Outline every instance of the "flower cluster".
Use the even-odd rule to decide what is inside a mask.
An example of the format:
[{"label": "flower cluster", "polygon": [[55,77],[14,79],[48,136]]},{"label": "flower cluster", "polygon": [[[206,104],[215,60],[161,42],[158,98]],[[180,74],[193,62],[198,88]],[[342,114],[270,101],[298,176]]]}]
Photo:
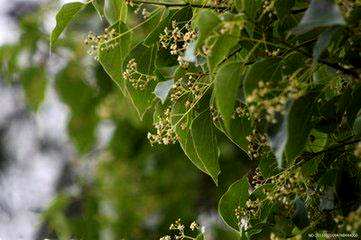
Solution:
[{"label": "flower cluster", "polygon": [[[175,83],[172,89],[172,91],[170,95],[171,102],[175,102],[179,100],[181,96],[188,93],[192,95],[194,97],[195,101],[199,100],[203,95],[204,91],[204,85],[198,81],[202,76],[203,75],[195,74],[188,74],[187,76],[183,78],[179,78]],[[189,100],[186,104],[187,108],[191,106],[191,102]]]},{"label": "flower cluster", "polygon": [[261,204],[259,200],[257,199],[254,201],[250,200],[247,200],[246,204],[242,209],[239,205],[235,210],[235,215],[238,221],[239,226],[242,230],[246,230],[250,228],[251,226],[249,222],[250,216],[254,216],[258,211]]},{"label": "flower cluster", "polygon": [[276,184],[275,188],[269,189],[263,188],[262,190],[266,195],[267,199],[272,202],[277,202],[281,204],[287,209],[291,210],[293,206],[292,200],[296,195],[299,196],[306,194],[306,186],[302,180],[303,178],[300,170],[299,169],[294,172],[287,170],[282,172],[282,173],[271,178],[271,183]]},{"label": "flower cluster", "polygon": [[143,4],[139,4],[134,12],[135,14],[139,14],[139,12],[144,20],[148,18],[149,18],[150,14],[151,14],[147,9],[143,7]]},{"label": "flower cluster", "polygon": [[134,5],[134,1],[132,0],[125,0],[125,3],[130,6],[133,7]]},{"label": "flower cluster", "polygon": [[111,28],[106,28],[103,34],[97,36],[92,32],[89,33],[84,41],[84,44],[90,46],[89,51],[88,49],[88,54],[95,57],[97,60],[97,58],[99,51],[104,51],[115,48],[118,44],[117,41],[113,41],[118,35],[115,29]]},{"label": "flower cluster", "polygon": [[339,228],[340,228],[344,227],[347,232],[356,232],[360,230],[361,228],[361,207],[360,207],[355,211],[351,212],[348,216],[338,216],[334,218],[335,222],[339,224]]},{"label": "flower cluster", "polygon": [[261,173],[261,170],[257,167],[254,172],[250,177],[249,175],[249,181],[251,186],[255,188],[256,188],[263,184],[265,180],[264,179]]},{"label": "flower cluster", "polygon": [[168,49],[169,49],[171,54],[173,55],[177,55],[178,57],[178,61],[180,65],[181,66],[186,68],[187,67],[189,63],[188,62],[184,56],[184,54],[190,43],[196,38],[197,34],[194,30],[192,30],[190,25],[186,23],[183,27],[178,27],[177,21],[173,21],[172,24],[172,28],[170,29],[166,28],[165,27],[164,32],[165,33],[160,36],[160,42],[163,48]]},{"label": "flower cluster", "polygon": [[239,102],[239,103],[235,110],[235,112],[233,114],[232,118],[235,119],[237,117],[243,117],[250,118],[250,115],[246,104],[240,101]]},{"label": "flower cluster", "polygon": [[220,114],[215,107],[211,105],[210,108],[210,112],[212,117],[212,121],[215,123],[217,123],[222,119]]},{"label": "flower cluster", "polygon": [[131,83],[134,88],[141,90],[143,90],[148,86],[149,82],[155,80],[155,76],[153,76],[145,74],[142,73],[137,70],[137,66],[138,66],[135,60],[136,59],[131,59],[128,63],[126,69],[123,73],[123,78]]},{"label": "flower cluster", "polygon": [[247,141],[248,141],[249,147],[248,153],[253,159],[257,159],[260,158],[262,153],[266,152],[265,150],[269,149],[268,141],[266,135],[260,133],[254,129],[251,134],[246,137]]},{"label": "flower cluster", "polygon": [[246,99],[249,104],[249,110],[253,117],[259,121],[261,121],[263,115],[265,115],[266,120],[271,123],[277,123],[278,115],[285,115],[286,111],[285,107],[287,102],[292,99],[296,99],[302,95],[300,89],[300,85],[296,78],[290,78],[290,80],[285,88],[281,92],[277,93],[269,82],[258,81],[258,88],[254,89],[250,95]]},{"label": "flower cluster", "polygon": [[274,57],[278,56],[280,52],[280,49],[278,49],[271,51],[267,49],[266,48],[265,52],[267,56]]},{"label": "flower cluster", "polygon": [[[170,225],[169,230],[177,231],[178,232],[174,235],[174,239],[178,240],[189,239],[194,239],[194,238],[185,234],[185,226],[182,222],[180,218]],[[192,231],[197,231],[201,230],[199,224],[194,221],[190,224],[189,229]],[[171,240],[172,238],[171,236],[167,235],[162,237],[161,236],[160,240]]]},{"label": "flower cluster", "polygon": [[152,145],[156,143],[158,144],[162,144],[166,145],[175,143],[176,141],[176,135],[172,127],[171,122],[171,111],[169,108],[164,111],[164,115],[163,117],[159,117],[158,122],[156,122],[154,126],[157,132],[153,134],[149,132],[147,136],[149,141]]},{"label": "flower cluster", "polygon": [[238,31],[244,28],[244,23],[239,21],[225,21],[227,22],[222,22],[221,26],[219,30],[219,32],[222,36],[223,35],[227,34],[232,35],[232,32],[233,34],[235,30]]}]

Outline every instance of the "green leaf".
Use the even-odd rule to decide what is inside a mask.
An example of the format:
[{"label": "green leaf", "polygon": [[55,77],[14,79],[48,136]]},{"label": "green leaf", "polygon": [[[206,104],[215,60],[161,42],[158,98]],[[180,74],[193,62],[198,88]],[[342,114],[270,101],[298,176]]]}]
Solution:
[{"label": "green leaf", "polygon": [[[113,80],[121,90],[124,95],[126,95],[126,90],[124,81],[122,76],[123,68],[123,64],[125,59],[130,51],[133,36],[131,32],[129,32],[127,27],[123,22],[119,22],[110,27],[117,31],[118,35],[117,39],[109,43],[105,43],[100,46],[100,50],[98,54],[99,61],[107,73]],[[115,46],[112,48],[108,48],[111,43]]]},{"label": "green leaf", "polygon": [[[297,53],[292,53],[283,58],[282,60],[270,58],[261,60],[253,64],[247,71],[244,82],[244,90],[246,96],[252,94],[253,90],[258,89],[258,82],[263,81],[264,83],[269,82],[277,83],[282,80],[282,77],[289,75],[301,68],[304,58]],[[268,130],[270,138],[271,147],[275,154],[279,167],[281,167],[282,163],[283,155],[286,145],[289,133],[288,134],[288,129],[293,132],[292,127],[289,127],[289,122],[292,121],[292,126],[296,121],[292,115],[290,120],[288,110],[291,104],[289,103],[285,105],[286,113],[283,120],[278,125],[274,126],[275,125],[268,126]],[[291,142],[289,146],[290,157],[294,157],[294,150]],[[300,117],[302,118],[309,115],[304,115]],[[298,147],[304,148],[304,142],[303,145]],[[298,127],[296,131],[301,131]],[[307,139],[308,132],[305,138]]]},{"label": "green leaf", "polygon": [[173,17],[176,11],[177,10],[172,10],[170,11],[166,8],[161,11],[158,11],[156,14],[160,15],[155,17],[156,19],[157,17],[157,22],[156,26],[153,26],[153,30],[148,34],[144,41],[144,44],[147,45],[155,44],[159,39],[159,37],[163,32],[166,27],[170,24]]},{"label": "green leaf", "polygon": [[63,5],[62,7],[59,11],[56,16],[56,25],[51,34],[50,39],[50,46],[52,47],[58,39],[61,34],[70,22],[76,15],[79,12],[86,6],[86,4],[79,2],[73,2]]},{"label": "green leaf", "polygon": [[223,122],[219,122],[219,124],[216,124],[217,128],[223,132],[231,141],[244,151],[248,153],[249,145],[249,144],[246,138],[247,136],[251,134],[253,128],[252,127],[250,119],[246,116],[241,116],[243,117],[236,116],[238,117],[232,118],[231,117],[230,122],[228,130],[224,125]]},{"label": "green leaf", "polygon": [[236,3],[236,7],[239,12],[245,15],[246,23],[246,29],[249,35],[252,37],[254,32],[255,24],[254,24],[257,14],[258,9],[259,9],[263,1],[259,0],[237,0]]},{"label": "green leaf", "polygon": [[178,141],[180,144],[184,152],[196,167],[208,175],[208,172],[200,158],[197,155],[190,130],[190,126],[193,119],[193,111],[189,110],[185,107],[185,103],[188,99],[185,97],[183,97],[174,104],[172,108],[172,125],[175,130],[177,137]]},{"label": "green leaf", "polygon": [[261,81],[266,82],[271,81],[275,81],[281,79],[281,72],[279,67],[278,66],[279,64],[279,60],[271,58],[267,58],[259,61],[251,65],[246,74],[244,81],[244,87],[245,95],[247,96],[251,94],[252,94],[253,90],[257,88],[258,88],[258,82]]},{"label": "green leaf", "polygon": [[245,175],[241,180],[234,182],[224,194],[221,198],[218,205],[218,210],[219,214],[224,222],[229,226],[235,230],[239,232],[239,224],[236,216],[235,211],[238,207],[243,208],[249,198],[249,187],[248,180]]},{"label": "green leaf", "polygon": [[236,26],[231,33],[227,33],[216,36],[213,36],[207,39],[206,44],[209,48],[210,52],[207,57],[208,65],[211,72],[215,72],[214,71],[217,65],[221,63],[228,55],[231,49],[235,47],[237,44],[239,40],[240,31]]},{"label": "green leaf", "polygon": [[216,28],[221,22],[219,18],[213,11],[209,10],[201,10],[199,14],[197,19],[195,21],[197,26],[199,30],[199,36],[197,40],[196,47],[197,49],[201,48],[207,38],[211,35],[213,35],[214,31]]},{"label": "green leaf", "polygon": [[310,94],[301,97],[295,100],[290,104],[291,106],[287,108],[286,113],[278,129],[275,134],[270,134],[271,147],[275,154],[277,161],[279,167],[282,167],[284,154],[288,162],[292,162],[302,151],[307,143],[308,137],[310,132],[313,127],[311,123],[313,111],[314,95]]},{"label": "green leaf", "polygon": [[283,58],[282,60],[274,58],[268,58],[260,60],[250,66],[250,67],[247,71],[244,82],[244,90],[246,96],[251,95],[254,89],[258,88],[258,82],[263,81],[264,83],[269,82],[278,82],[282,80],[282,76],[286,76],[293,73],[304,66],[305,57],[298,53],[291,53]]},{"label": "green leaf", "polygon": [[294,201],[295,209],[296,209],[294,214],[292,220],[297,227],[301,229],[302,229],[309,225],[308,211],[307,210],[304,201],[298,197],[296,197],[296,199]]},{"label": "green leaf", "polygon": [[112,25],[120,21],[124,23],[126,22],[127,18],[128,8],[126,2],[123,0],[105,0],[104,3],[104,14],[109,23]]},{"label": "green leaf", "polygon": [[221,115],[227,129],[230,129],[230,121],[234,112],[234,107],[238,96],[240,91],[239,88],[241,84],[241,64],[236,62],[229,62],[229,63],[222,65],[217,72],[214,85],[215,97],[217,108]]},{"label": "green leaf", "polygon": [[55,87],[58,94],[62,102],[69,106],[69,107],[73,113],[81,114],[82,113],[88,111],[89,108],[93,108],[95,101],[95,93],[93,89],[84,81],[84,77],[83,72],[79,71],[81,67],[78,63],[74,62],[70,62],[65,68],[56,75]]},{"label": "green leaf", "polygon": [[278,129],[275,134],[270,134],[271,147],[275,154],[279,168],[282,167],[284,154],[288,162],[290,162],[301,153],[308,140],[308,136],[312,128],[311,120],[312,116],[313,98],[314,96],[308,95],[299,98],[294,101],[288,109]]},{"label": "green leaf", "polygon": [[215,129],[209,112],[203,112],[196,117],[193,121],[191,125],[191,133],[195,150],[199,158],[202,162],[207,172],[212,178],[218,186],[218,176],[220,172],[220,169],[218,161],[218,157],[219,153],[216,136],[216,129]]},{"label": "green leaf", "polygon": [[303,96],[298,99],[294,101],[289,112],[287,122],[287,142],[285,147],[285,151],[286,155],[288,161],[292,161],[296,157],[298,156],[303,149],[308,139],[309,134],[312,128],[312,123],[311,123],[313,111],[313,105],[315,96],[312,93],[307,95]]},{"label": "green leaf", "polygon": [[154,94],[160,99],[162,103],[164,103],[169,93],[173,86],[174,82],[174,80],[166,80],[168,81],[159,82],[156,86],[154,90]]},{"label": "green leaf", "polygon": [[[156,45],[148,47],[140,43],[130,52],[123,64],[123,69],[125,70],[127,64],[131,59],[135,59],[137,66],[137,71],[142,74],[145,74],[149,76],[154,76],[155,66],[156,53],[158,49]],[[133,86],[130,81],[125,81],[126,90],[129,97],[136,109],[141,120],[142,119],[147,110],[153,105],[153,101],[155,97],[153,91],[157,83],[153,80],[151,80],[145,89],[138,89]]]},{"label": "green leaf", "polygon": [[22,84],[25,94],[26,102],[31,109],[35,111],[37,111],[44,99],[46,87],[47,85],[46,74],[45,76],[44,68],[40,67],[41,68],[35,67],[30,67],[23,71],[21,75]]},{"label": "green leaf", "polygon": [[97,12],[100,18],[102,18],[104,15],[104,4],[103,0],[93,0],[92,3],[93,6]]},{"label": "green leaf", "polygon": [[57,74],[55,84],[57,92],[61,100],[66,104],[67,104],[71,111],[71,117],[68,125],[68,129],[71,140],[73,141],[77,150],[82,154],[86,153],[91,150],[96,140],[95,135],[95,131],[98,121],[95,108],[98,100],[95,95],[95,91],[83,81],[84,77],[81,71],[79,71],[80,67],[78,63],[74,62],[70,62],[67,67]]},{"label": "green leaf", "polygon": [[291,32],[295,34],[302,34],[312,30],[316,28],[323,27],[327,27],[339,25],[347,25],[343,17],[339,8],[334,0],[312,0],[311,4],[305,13],[301,21]]}]

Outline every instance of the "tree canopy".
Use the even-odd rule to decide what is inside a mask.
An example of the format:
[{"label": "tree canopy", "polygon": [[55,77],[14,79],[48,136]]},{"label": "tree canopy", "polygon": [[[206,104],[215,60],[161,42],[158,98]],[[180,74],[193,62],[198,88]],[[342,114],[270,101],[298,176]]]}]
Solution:
[{"label": "tree canopy", "polygon": [[[79,43],[79,29],[72,27],[65,32],[68,25],[100,20],[105,27],[101,30],[93,28],[83,42],[89,55],[99,64],[96,71],[100,73],[96,89],[81,80],[84,76],[81,65],[82,51],[77,48],[71,49],[75,57],[56,75],[56,88],[61,98],[71,109],[69,132],[80,154],[87,154],[94,147],[96,126],[100,119],[121,115],[133,124],[143,124],[142,131],[149,132],[135,141],[135,136],[127,134],[128,122],[122,121],[111,142],[121,158],[133,159],[130,148],[162,149],[164,158],[182,158],[171,153],[178,147],[161,145],[178,144],[192,164],[215,183],[211,188],[218,188],[222,195],[218,200],[218,214],[233,234],[229,239],[301,239],[327,233],[358,235],[361,229],[361,161],[361,19],[361,2],[357,0],[336,1],[332,0],[264,0],[163,1],[112,0],[95,0],[84,2],[74,2],[63,5],[56,14],[56,26],[50,35],[50,51],[56,54],[66,45]],[[206,235],[198,223],[192,223],[189,228],[177,219],[161,239],[205,239]],[[34,73],[38,77],[41,69],[34,67],[26,70],[28,78],[23,84],[29,104],[36,109],[41,102],[44,82],[31,80]],[[121,178],[133,178],[135,173],[116,172],[120,167],[111,162],[101,167],[110,168],[117,184],[108,186],[104,179],[99,180],[99,189],[119,192],[136,190],[139,186],[127,185]],[[173,201],[181,199],[182,191],[187,191],[187,179],[196,178],[178,176],[177,181],[181,182]],[[182,171],[187,171],[182,163],[167,161],[163,166]],[[161,188],[166,179],[149,184],[150,188]],[[233,151],[227,164],[227,150],[226,145]],[[122,225],[119,237],[127,231]],[[132,232],[128,239],[136,239]],[[122,214],[123,204],[117,210]],[[147,137],[150,144],[142,142]],[[194,190],[193,195],[203,194]],[[98,19],[91,18],[96,12]]]}]

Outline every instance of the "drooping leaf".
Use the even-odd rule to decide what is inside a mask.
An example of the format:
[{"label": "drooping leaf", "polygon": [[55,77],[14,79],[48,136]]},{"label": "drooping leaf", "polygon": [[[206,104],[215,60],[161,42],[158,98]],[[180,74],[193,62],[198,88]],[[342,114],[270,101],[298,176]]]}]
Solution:
[{"label": "drooping leaf", "polygon": [[123,0],[104,0],[104,9],[103,11],[106,18],[111,25],[112,25],[120,21],[125,23],[127,19],[128,8],[126,2]]},{"label": "drooping leaf", "polygon": [[310,132],[312,128],[312,122],[314,95],[310,94],[301,97],[295,100],[292,105],[289,112],[287,122],[287,143],[285,147],[285,151],[286,155],[288,161],[292,161],[303,149],[307,141]]},{"label": "drooping leaf", "polygon": [[[292,53],[281,59],[269,58],[258,61],[249,68],[246,74],[244,82],[244,90],[246,96],[251,95],[254,90],[258,88],[258,83],[261,81],[267,84],[267,82],[276,84],[282,80],[283,76],[287,76],[293,73],[302,67],[305,60],[303,56],[297,53]],[[289,134],[288,129],[294,130],[292,128],[297,121],[292,118],[298,119],[297,117],[291,116],[291,120],[289,116],[290,102],[289,102],[284,105],[285,113],[282,121],[281,118],[276,125],[271,124],[268,128],[267,131],[270,138],[271,147],[275,154],[279,166],[281,166],[284,153],[288,139]],[[289,144],[289,151],[293,148],[292,143]],[[292,127],[289,127],[290,120],[292,123]],[[307,114],[300,117],[307,117]],[[298,147],[303,148],[304,144]],[[293,158],[294,153],[289,157]],[[297,127],[297,132],[301,130]]]},{"label": "drooping leaf", "polygon": [[239,94],[239,88],[241,84],[241,64],[236,62],[230,62],[221,66],[217,72],[214,87],[216,104],[219,111],[222,117],[224,122],[227,129],[230,129],[230,121],[234,112],[234,109],[237,97]]},{"label": "drooping leaf", "polygon": [[199,29],[199,36],[197,40],[196,47],[197,48],[201,48],[208,36],[213,35],[213,33],[216,27],[220,24],[221,20],[219,18],[213,11],[209,10],[202,10],[199,14],[197,19],[196,21],[196,25]]},{"label": "drooping leaf", "polygon": [[311,4],[305,13],[301,21],[296,28],[291,31],[296,34],[302,34],[304,33],[320,27],[327,27],[339,25],[345,25],[346,23],[343,17],[339,8],[334,0],[312,0]]},{"label": "drooping leaf", "polygon": [[231,118],[230,121],[229,128],[227,129],[224,124],[223,122],[219,122],[219,125],[216,121],[216,127],[221,131],[235,144],[244,151],[248,152],[249,148],[249,144],[247,140],[247,136],[251,134],[253,127],[252,129],[251,120],[246,116],[236,116],[235,118]]},{"label": "drooping leaf", "polygon": [[216,134],[216,130],[214,126],[209,112],[206,111],[198,115],[193,121],[191,125],[191,133],[195,150],[198,157],[202,162],[207,172],[212,178],[218,186],[218,176],[220,172],[220,169],[218,161],[219,150],[218,149]]},{"label": "drooping leaf", "polygon": [[[137,64],[137,71],[150,77],[154,77],[155,64],[157,48],[157,45],[155,45],[148,47],[141,43],[131,50],[131,51],[123,64],[123,68],[125,71],[127,63],[131,60],[134,59]],[[130,81],[125,81],[126,90],[129,95],[131,101],[135,107],[137,111],[140,118],[142,119],[145,113],[152,105],[153,101],[155,97],[153,91],[157,84],[156,78],[148,82],[147,86],[143,89],[135,88]]]},{"label": "drooping leaf", "polygon": [[237,231],[239,231],[239,223],[236,216],[235,211],[238,208],[243,208],[249,198],[249,187],[248,180],[245,175],[242,179],[235,182],[231,185],[227,191],[222,197],[219,202],[218,206],[218,210],[219,214],[225,223],[232,228]]},{"label": "drooping leaf", "polygon": [[247,72],[247,73],[244,80],[244,87],[245,95],[247,96],[253,93],[251,92],[258,87],[258,82],[261,81],[267,82],[270,81],[275,81],[279,79],[281,79],[281,72],[279,66],[278,68],[279,62],[279,60],[270,58],[268,59],[261,60],[253,64],[252,65]]},{"label": "drooping leaf", "polygon": [[157,22],[156,26],[153,26],[153,29],[148,35],[145,39],[144,42],[145,45],[150,45],[155,43],[159,40],[159,36],[163,33],[164,29],[170,24],[173,17],[176,11],[177,10],[173,10],[169,11],[168,9],[163,9],[156,14],[160,15],[155,18],[157,18]]},{"label": "drooping leaf", "polygon": [[279,168],[283,166],[283,157],[286,157],[287,161],[291,162],[300,154],[307,142],[308,138],[310,132],[313,127],[311,121],[312,120],[314,97],[312,94],[310,94],[301,97],[293,101],[287,109],[281,124],[275,134],[271,134],[270,138],[271,142],[271,146],[276,156]]},{"label": "drooping leaf", "polygon": [[67,67],[57,74],[56,79],[56,89],[60,99],[71,109],[71,116],[68,125],[68,129],[70,137],[78,151],[82,154],[86,153],[91,150],[96,140],[95,135],[95,130],[98,122],[98,118],[95,111],[95,107],[97,102],[97,99],[92,88],[84,82],[84,76],[79,70],[80,66],[75,62],[70,62]]},{"label": "drooping leaf", "polygon": [[244,90],[246,96],[250,95],[254,89],[258,88],[258,84],[260,81],[267,82],[277,82],[281,81],[283,76],[289,75],[293,73],[304,66],[305,57],[298,53],[292,53],[287,55],[282,59],[272,58],[268,58],[260,60],[250,66],[246,73],[244,81]]},{"label": "drooping leaf", "polygon": [[168,81],[158,82],[154,90],[154,94],[164,103],[169,93],[173,86],[174,82],[174,80],[166,80]]},{"label": "drooping leaf", "polygon": [[257,11],[260,7],[262,3],[262,1],[260,0],[236,0],[236,9],[243,14],[244,14],[246,21],[246,26],[245,26],[247,31],[250,36],[253,36],[255,25],[254,23],[257,15]]},{"label": "drooping leaf", "polygon": [[188,99],[185,97],[183,97],[174,104],[172,108],[172,125],[175,130],[177,137],[178,141],[180,144],[184,152],[196,167],[205,173],[208,174],[207,170],[201,160],[197,155],[190,130],[191,126],[190,126],[193,119],[193,111],[186,112],[189,110],[185,107],[185,103]]},{"label": "drooping leaf", "polygon": [[75,62],[70,62],[65,68],[56,75],[56,79],[55,86],[57,92],[62,102],[64,102],[71,110],[74,114],[75,112],[79,115],[84,112],[93,107],[95,103],[95,97],[93,89],[84,81],[84,77],[83,73],[79,70],[80,66]]},{"label": "drooping leaf", "polygon": [[240,36],[240,31],[238,27],[234,27],[234,29],[230,32],[225,33],[217,36],[213,36],[207,39],[206,44],[209,47],[210,51],[208,55],[207,56],[207,60],[210,71],[213,72],[218,64],[220,64],[229,54],[232,48],[236,46],[239,40],[238,41],[239,34]]},{"label": "drooping leaf", "polygon": [[309,225],[309,221],[308,214],[304,201],[298,197],[294,200],[295,209],[296,209],[292,220],[297,227],[301,229],[302,229]]},{"label": "drooping leaf", "polygon": [[[123,64],[125,59],[130,51],[133,36],[132,33],[127,31],[128,29],[126,25],[122,22],[118,22],[110,28],[117,30],[118,38],[108,43],[105,43],[100,46],[100,50],[98,55],[99,61],[109,76],[110,76],[120,89],[125,96],[126,94],[125,84],[122,76],[123,68]],[[111,44],[115,46],[112,48],[107,47]]]},{"label": "drooping leaf", "polygon": [[50,39],[50,46],[52,47],[56,42],[61,34],[68,25],[70,22],[76,15],[78,13],[86,6],[86,4],[79,2],[74,2],[63,5],[62,7],[59,11],[56,16],[56,25],[51,34]]},{"label": "drooping leaf", "polygon": [[25,94],[26,102],[27,104],[32,110],[37,111],[44,99],[47,84],[46,73],[44,72],[44,68],[32,67],[31,67],[23,71],[21,78],[22,84]]}]

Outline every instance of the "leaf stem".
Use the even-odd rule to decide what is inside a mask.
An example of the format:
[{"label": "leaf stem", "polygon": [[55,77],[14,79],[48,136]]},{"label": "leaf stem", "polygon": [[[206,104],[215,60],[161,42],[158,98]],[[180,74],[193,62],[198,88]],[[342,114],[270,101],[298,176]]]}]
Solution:
[{"label": "leaf stem", "polygon": [[145,4],[162,6],[169,7],[187,7],[187,6],[195,8],[212,9],[221,10],[225,10],[229,9],[229,8],[225,6],[207,5],[198,4],[186,3],[173,3],[149,1],[136,0],[132,1],[137,4]]}]

